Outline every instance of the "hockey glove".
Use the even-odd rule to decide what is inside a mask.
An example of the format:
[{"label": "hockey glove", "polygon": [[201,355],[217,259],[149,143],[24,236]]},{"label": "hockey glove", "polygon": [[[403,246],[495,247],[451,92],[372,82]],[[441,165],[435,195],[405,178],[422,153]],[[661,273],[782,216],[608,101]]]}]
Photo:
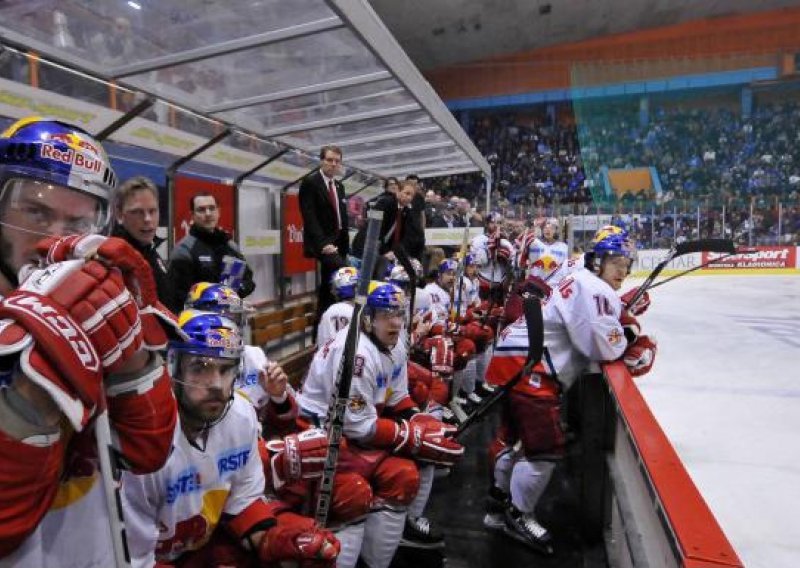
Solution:
[{"label": "hockey glove", "polygon": [[464,447],[450,436],[457,429],[438,420],[430,414],[420,413],[414,415],[408,420],[403,420],[399,424],[394,443],[394,453],[424,462],[436,463],[450,466],[455,464],[464,452]]},{"label": "hockey glove", "polygon": [[156,351],[166,349],[169,339],[186,339],[178,325],[175,317],[158,299],[156,286],[151,268],[142,255],[123,239],[93,234],[62,237],[50,237],[37,243],[37,250],[45,263],[50,264],[67,260],[95,258],[105,265],[118,268],[121,272],[126,286],[133,295],[140,312],[144,348]]},{"label": "hockey glove", "polygon": [[335,566],[335,561],[340,550],[340,543],[330,531],[319,528],[312,519],[290,512],[286,512],[279,515],[277,519],[277,525],[269,529],[264,535],[259,545],[258,557],[261,562],[269,564],[285,561],[298,561],[301,566]]},{"label": "hockey glove", "polygon": [[635,342],[629,345],[623,355],[623,360],[629,371],[633,377],[638,377],[648,373],[651,369],[654,363],[657,351],[657,344],[655,338],[647,335],[640,335]]},{"label": "hockey glove", "polygon": [[142,346],[142,327],[137,306],[118,269],[108,267],[96,261],[70,260],[30,272],[27,278],[8,298],[17,297],[16,303],[34,304],[37,298],[47,297],[52,304],[57,304],[77,322],[90,340],[106,371],[116,371]]},{"label": "hockey glove", "polygon": [[441,375],[448,376],[452,374],[453,370],[453,344],[451,339],[438,336],[424,340],[422,348],[430,354],[430,367],[432,371]]},{"label": "hockey glove", "polygon": [[629,346],[633,344],[641,334],[641,327],[636,318],[626,311],[623,312],[620,318],[620,324],[622,325],[625,337]]},{"label": "hockey glove", "polygon": [[270,455],[270,461],[273,484],[277,491],[286,484],[301,479],[317,478],[322,476],[328,449],[328,438],[324,430],[318,429],[313,429],[287,436],[282,440],[267,441],[266,446]]},{"label": "hockey glove", "polygon": [[19,355],[19,364],[22,371],[32,382],[47,392],[76,431],[81,431],[93,415],[100,401],[103,373],[102,363],[90,339],[64,308],[49,298],[20,291],[16,291],[0,302],[0,318],[10,318],[0,321],[0,356]]},{"label": "hockey glove", "polygon": [[636,287],[623,294],[620,298],[624,308],[634,316],[639,316],[646,312],[650,305],[650,300],[649,293],[646,292],[637,300],[635,305],[631,306],[630,302],[637,293],[640,288]]}]

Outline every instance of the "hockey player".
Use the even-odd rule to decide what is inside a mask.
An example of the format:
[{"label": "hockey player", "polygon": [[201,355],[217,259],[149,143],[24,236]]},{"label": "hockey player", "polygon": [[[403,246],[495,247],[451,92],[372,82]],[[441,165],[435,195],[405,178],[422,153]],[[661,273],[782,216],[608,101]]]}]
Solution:
[{"label": "hockey player", "polygon": [[347,266],[341,268],[334,272],[331,278],[331,290],[337,302],[328,308],[321,317],[317,333],[316,345],[321,346],[331,339],[340,331],[348,327],[352,317],[354,300],[359,278],[359,271],[355,268]]},{"label": "hockey player", "polygon": [[282,561],[315,560],[332,567],[340,547],[332,534],[317,527],[312,520],[290,512],[282,502],[265,498],[265,480],[258,447],[259,425],[252,406],[234,390],[234,382],[241,369],[243,346],[239,328],[232,320],[211,312],[188,310],[179,315],[179,322],[188,339],[170,344],[168,355],[174,392],[178,402],[180,422],[173,439],[173,451],[166,465],[157,472],[146,475],[124,474],[123,492],[130,546],[135,566],[148,567],[155,563],[191,562],[195,565],[230,565],[243,566],[276,565]]},{"label": "hockey player", "polygon": [[[297,406],[286,374],[277,363],[268,359],[260,347],[249,345],[243,345],[243,370],[237,377],[235,384],[236,391],[246,398],[254,406],[261,422],[269,425],[270,432],[274,435],[286,434],[295,430],[294,421],[297,416]],[[245,311],[243,301],[233,289],[225,285],[202,282],[193,285],[186,299],[185,308],[213,312],[227,317],[244,330]]]},{"label": "hockey player", "polygon": [[527,272],[527,275],[533,276],[547,282],[550,275],[564,263],[569,257],[567,244],[557,240],[558,228],[558,220],[554,218],[547,218],[543,225],[541,238],[535,238],[533,231],[527,234],[520,251],[518,263],[519,267]]},{"label": "hockey player", "polygon": [[[311,429],[301,432],[297,422],[297,405],[293,389],[287,382],[287,376],[277,364],[267,359],[262,348],[245,344],[243,348],[243,368],[234,384],[236,390],[256,408],[264,438],[259,447],[269,490],[275,493],[283,502],[294,510],[303,510],[314,504],[313,495],[327,450],[327,435],[320,429]],[[331,510],[331,525],[342,546],[337,564],[341,568],[355,563],[359,550],[350,551],[348,535],[357,530],[359,547],[361,530],[348,525],[364,520],[372,501],[372,489],[355,473],[341,473],[335,477]],[[186,302],[187,309],[201,309],[229,317],[235,322],[243,317],[242,301],[232,289],[220,284],[200,283],[193,285]],[[300,460],[300,464],[293,466],[287,454]],[[316,464],[317,470],[301,466],[304,462]],[[303,470],[299,479],[296,472],[299,468]],[[287,441],[292,451],[285,452]],[[354,270],[346,267],[339,271]]]},{"label": "hockey player", "polygon": [[511,260],[514,255],[514,248],[511,242],[502,236],[500,229],[502,218],[496,213],[492,213],[487,216],[484,234],[476,237],[471,242],[470,251],[473,255],[478,268],[479,291],[481,299],[489,299],[490,295],[494,295],[494,305],[503,305],[503,283],[510,268]]},{"label": "hockey player", "polygon": [[[375,497],[373,508],[365,524],[361,557],[370,568],[383,568],[389,565],[399,542],[404,527],[407,509],[415,504],[420,485],[420,478],[414,460],[451,464],[463,454],[463,447],[446,435],[453,430],[428,414],[420,413],[409,396],[407,385],[405,344],[400,339],[406,307],[403,292],[390,283],[371,282],[362,324],[362,330],[356,352],[352,384],[344,422],[344,434],[350,443],[347,450],[340,453],[339,471],[356,471],[372,484]],[[342,333],[318,349],[298,399],[302,413],[313,423],[321,424],[325,419],[335,386],[337,372],[345,349],[346,335]]]},{"label": "hockey player", "polygon": [[[98,470],[94,423],[106,402],[115,444],[126,468],[137,473],[157,470],[167,459],[177,415],[165,364],[157,351],[168,341],[157,316],[156,287],[147,262],[123,240],[102,238],[95,248],[97,261],[72,256],[72,247],[80,238],[53,239],[36,247],[42,238],[103,230],[108,219],[108,202],[117,181],[102,146],[83,130],[58,121],[30,118],[18,121],[0,135],[0,292],[4,297],[0,309],[0,411],[0,566],[113,566],[114,560],[109,529],[110,519]],[[49,265],[18,277],[25,263],[36,261],[43,252]]]},{"label": "hockey player", "polygon": [[[495,454],[494,485],[489,494],[506,503],[504,518],[491,514],[486,517],[487,527],[500,529],[536,549],[548,553],[552,551],[551,534],[535,518],[535,508],[548,483],[554,467],[552,456],[562,453],[564,440],[560,415],[560,396],[590,364],[622,358],[634,376],[648,372],[653,363],[656,349],[653,339],[639,333],[635,319],[623,311],[617,293],[631,268],[631,251],[626,232],[600,234],[594,246],[592,270],[580,270],[563,280],[543,304],[545,363],[538,365],[530,376],[519,382],[509,394],[509,404],[500,435],[489,454]],[[488,379],[500,386],[524,366],[528,345],[528,332],[524,318],[520,318],[504,332],[489,366]],[[632,332],[626,343],[626,332]]]}]

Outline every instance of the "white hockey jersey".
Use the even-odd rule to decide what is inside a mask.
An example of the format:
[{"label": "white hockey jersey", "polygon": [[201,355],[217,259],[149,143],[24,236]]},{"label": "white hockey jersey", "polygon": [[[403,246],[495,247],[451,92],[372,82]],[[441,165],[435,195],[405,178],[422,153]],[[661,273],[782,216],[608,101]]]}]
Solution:
[{"label": "white hockey jersey", "polygon": [[[345,415],[343,434],[348,438],[369,443],[375,432],[375,423],[384,406],[395,406],[408,396],[407,371],[407,353],[403,341],[399,341],[390,353],[382,352],[366,334],[361,333],[359,340],[349,398]],[[319,347],[313,359],[301,391],[297,398],[302,414],[315,418],[324,423],[334,393],[336,377],[346,343],[346,333],[338,333],[333,340]]]},{"label": "white hockey jersey", "polygon": [[260,371],[265,370],[269,360],[261,347],[246,345],[244,351],[242,362],[242,371],[235,381],[234,386],[235,390],[244,397],[257,409],[263,408],[269,401],[269,395],[263,388],[259,380]]},{"label": "white hockey jersey", "polygon": [[87,464],[86,477],[72,476],[62,484],[52,506],[36,529],[15,552],[0,560],[0,568],[40,567],[79,568],[103,568],[115,565],[109,522],[109,515],[102,484],[97,467]]},{"label": "white hockey jersey", "polygon": [[206,543],[219,523],[223,513],[235,516],[256,500],[264,498],[265,480],[257,444],[259,426],[253,406],[237,393],[225,417],[210,429],[204,452],[189,443],[181,428],[175,430],[173,451],[166,465],[159,472],[139,476],[124,471],[122,485],[128,540],[134,567],[151,567],[156,557],[165,561],[174,560],[185,552],[198,549]]},{"label": "white hockey jersey", "polygon": [[430,303],[429,308],[432,314],[432,321],[434,324],[439,323],[444,323],[449,319],[451,307],[451,302],[450,293],[434,282],[427,285],[424,289],[428,296]]},{"label": "white hockey jersey", "polygon": [[320,320],[317,333],[316,344],[319,346],[324,344],[334,337],[340,331],[348,327],[351,320],[354,309],[354,305],[349,302],[339,302],[330,306],[323,314]]},{"label": "white hockey jersey", "polygon": [[[476,237],[471,241],[470,252],[474,257],[478,268],[478,274],[480,278],[494,284],[500,284],[504,279],[506,274],[507,268],[506,264],[499,262],[492,262],[492,256],[488,248],[489,236],[485,234]],[[514,248],[511,242],[504,238],[499,240],[498,246],[509,250],[509,260],[514,258]]]},{"label": "white hockey jersey", "polygon": [[[545,371],[552,376],[554,370],[563,388],[568,388],[581,373],[592,363],[615,360],[622,356],[627,344],[619,319],[621,314],[621,302],[614,290],[606,283],[588,270],[579,270],[563,280],[543,305],[544,340],[550,359],[544,359]],[[524,366],[528,347],[528,330],[523,316],[502,332],[487,373],[489,380],[494,384],[502,384]],[[519,383],[518,389],[537,395],[540,389],[550,388],[539,382],[541,377],[534,373],[530,378]]]}]

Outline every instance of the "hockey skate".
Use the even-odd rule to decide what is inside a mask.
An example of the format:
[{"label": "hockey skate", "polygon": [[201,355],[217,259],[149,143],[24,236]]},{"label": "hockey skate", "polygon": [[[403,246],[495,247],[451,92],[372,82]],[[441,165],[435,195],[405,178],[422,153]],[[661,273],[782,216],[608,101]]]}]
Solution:
[{"label": "hockey skate", "polygon": [[483,520],[483,524],[486,529],[493,531],[497,531],[504,532],[506,524],[505,521],[505,511],[509,505],[509,496],[497,487],[491,486],[486,501],[486,508],[487,512]]},{"label": "hockey skate", "polygon": [[537,522],[533,514],[525,514],[518,511],[515,507],[511,506],[505,510],[505,533],[516,540],[517,540],[536,551],[548,555],[553,554],[552,538],[548,530]]},{"label": "hockey skate", "polygon": [[472,413],[475,408],[483,401],[475,392],[468,394],[464,393],[464,391],[460,391],[457,395],[453,397],[449,405],[450,408],[460,423],[465,421],[468,415]]},{"label": "hockey skate", "polygon": [[406,517],[405,526],[402,537],[400,542],[400,546],[429,549],[434,548],[443,548],[445,544],[443,536],[437,529],[433,527],[428,519],[424,517]]},{"label": "hockey skate", "polygon": [[486,398],[494,393],[496,389],[494,386],[490,385],[485,382],[477,382],[475,389],[475,393],[482,399]]}]

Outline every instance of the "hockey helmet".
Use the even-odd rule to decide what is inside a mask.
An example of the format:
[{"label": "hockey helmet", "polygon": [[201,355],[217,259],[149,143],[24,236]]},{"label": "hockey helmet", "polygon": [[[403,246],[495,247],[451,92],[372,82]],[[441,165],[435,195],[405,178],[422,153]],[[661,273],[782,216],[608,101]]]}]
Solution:
[{"label": "hockey helmet", "polygon": [[368,313],[374,314],[379,311],[382,311],[402,313],[406,306],[406,297],[401,288],[391,283],[376,281],[371,281],[368,290],[366,306]]},{"label": "hockey helmet", "polygon": [[101,144],[82,129],[59,121],[33,117],[17,120],[0,135],[0,202],[4,208],[17,206],[20,212],[12,225],[47,236],[53,234],[52,225],[54,221],[52,204],[62,201],[55,193],[57,187],[67,188],[89,197],[94,203],[89,208],[92,213],[69,219],[65,224],[64,234],[100,232],[107,227],[110,216],[109,199],[118,182],[106,153]]},{"label": "hockey helmet", "polygon": [[632,263],[634,256],[634,249],[628,237],[628,232],[618,227],[608,226],[600,229],[593,240],[592,253],[593,267],[595,271],[599,271],[601,263],[606,257],[615,256],[621,256],[630,259]]},{"label": "hockey helmet", "polygon": [[198,282],[191,287],[184,305],[184,309],[192,309],[213,312],[228,317],[238,323],[240,323],[242,314],[244,311],[242,300],[236,292],[228,286],[221,284],[215,284],[207,282]]},{"label": "hockey helmet", "polygon": [[346,266],[336,270],[331,278],[331,288],[334,295],[339,301],[351,299],[355,297],[360,274],[357,268]]},{"label": "hockey helmet", "polygon": [[448,258],[441,261],[438,267],[438,274],[440,275],[446,272],[451,271],[455,272],[458,268],[458,263],[453,259]]}]

